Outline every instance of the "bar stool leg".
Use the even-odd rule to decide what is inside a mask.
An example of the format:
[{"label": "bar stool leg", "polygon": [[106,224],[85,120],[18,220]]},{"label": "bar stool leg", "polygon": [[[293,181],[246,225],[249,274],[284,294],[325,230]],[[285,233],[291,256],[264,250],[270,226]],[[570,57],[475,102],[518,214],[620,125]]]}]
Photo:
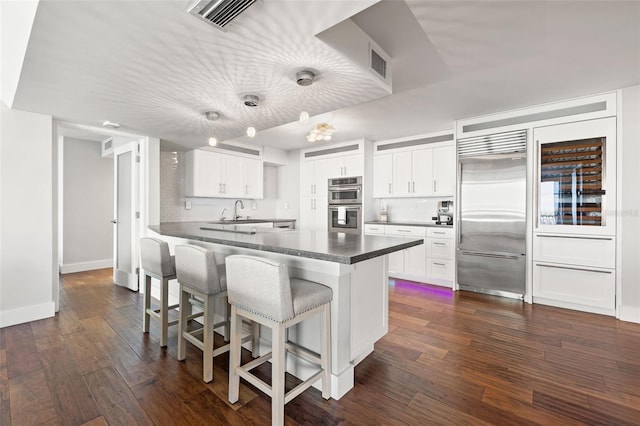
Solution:
[{"label": "bar stool leg", "polygon": [[215,299],[214,295],[209,295],[204,298],[204,316],[203,320],[204,325],[203,334],[203,381],[207,383],[213,381],[213,362],[214,340],[214,307]]},{"label": "bar stool leg", "polygon": [[161,347],[166,347],[168,338],[168,279],[164,278],[161,280],[160,307],[160,316],[161,334],[160,343]]},{"label": "bar stool leg", "polygon": [[260,324],[254,320],[251,325],[252,341],[252,357],[257,359],[260,355]]},{"label": "bar stool leg", "polygon": [[285,375],[286,364],[285,359],[285,329],[282,324],[276,323],[272,329],[272,396],[272,425],[284,425],[284,413]]},{"label": "bar stool leg", "polygon": [[180,362],[185,359],[186,351],[186,339],[184,338],[184,334],[187,329],[188,317],[191,312],[191,305],[188,299],[189,295],[180,286],[179,303],[179,308],[180,314],[178,322],[178,347],[177,358]]},{"label": "bar stool leg", "polygon": [[147,310],[151,308],[151,277],[145,274],[144,300],[143,319],[143,332],[148,334],[150,325],[150,315]]},{"label": "bar stool leg", "polygon": [[240,377],[237,372],[237,369],[240,365],[241,358],[242,320],[238,315],[236,306],[231,305],[231,327],[229,363],[229,396],[228,398],[231,403],[237,402],[239,398],[239,391]]},{"label": "bar stool leg", "polygon": [[322,378],[322,397],[325,399],[329,399],[331,395],[331,337],[331,326],[330,307],[330,303],[324,304],[323,313],[323,326],[321,358],[321,367],[324,371]]}]

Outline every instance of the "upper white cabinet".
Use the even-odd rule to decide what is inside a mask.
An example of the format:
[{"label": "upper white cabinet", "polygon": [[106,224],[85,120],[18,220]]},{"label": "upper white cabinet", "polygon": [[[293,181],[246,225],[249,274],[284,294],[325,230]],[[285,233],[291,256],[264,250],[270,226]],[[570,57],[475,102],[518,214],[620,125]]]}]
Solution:
[{"label": "upper white cabinet", "polygon": [[374,149],[374,155],[373,196],[381,198],[390,197],[453,196],[455,192],[456,172],[454,140],[452,131],[418,137],[397,139],[391,141],[377,142]]},{"label": "upper white cabinet", "polygon": [[250,198],[255,199],[263,199],[263,163],[261,159],[251,158],[204,150],[194,150],[186,153],[186,181],[185,196],[190,197]]}]

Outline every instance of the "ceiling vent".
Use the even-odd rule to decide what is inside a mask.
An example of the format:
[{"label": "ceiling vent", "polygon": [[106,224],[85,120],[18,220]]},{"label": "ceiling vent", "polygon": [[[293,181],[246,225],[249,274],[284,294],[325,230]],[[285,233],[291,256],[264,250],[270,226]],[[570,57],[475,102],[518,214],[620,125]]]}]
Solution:
[{"label": "ceiling vent", "polygon": [[257,0],[196,0],[188,9],[189,13],[223,31],[225,27],[249,7],[254,4]]}]

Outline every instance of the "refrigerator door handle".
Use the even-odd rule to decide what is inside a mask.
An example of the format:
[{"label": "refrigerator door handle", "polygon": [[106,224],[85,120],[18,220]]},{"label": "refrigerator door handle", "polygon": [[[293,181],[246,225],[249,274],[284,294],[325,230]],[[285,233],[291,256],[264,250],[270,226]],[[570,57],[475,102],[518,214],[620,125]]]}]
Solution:
[{"label": "refrigerator door handle", "polygon": [[521,257],[516,255],[498,254],[492,253],[478,252],[462,250],[461,253],[465,255],[476,256],[484,257],[497,258],[506,259],[517,260]]}]

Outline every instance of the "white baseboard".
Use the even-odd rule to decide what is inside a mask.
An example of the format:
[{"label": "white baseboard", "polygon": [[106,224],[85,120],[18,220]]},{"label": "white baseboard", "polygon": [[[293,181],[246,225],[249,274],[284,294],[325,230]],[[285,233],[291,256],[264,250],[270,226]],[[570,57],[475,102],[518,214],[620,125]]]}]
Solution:
[{"label": "white baseboard", "polygon": [[620,306],[619,311],[619,319],[622,321],[632,322],[636,323],[640,323],[640,307]]},{"label": "white baseboard", "polygon": [[51,317],[55,316],[55,305],[53,301],[36,305],[32,305],[10,310],[0,311],[0,328],[2,328],[14,325]]},{"label": "white baseboard", "polygon": [[113,259],[105,259],[96,261],[84,262],[60,265],[60,273],[63,274],[73,273],[94,270],[99,269],[108,268],[113,266]]}]

